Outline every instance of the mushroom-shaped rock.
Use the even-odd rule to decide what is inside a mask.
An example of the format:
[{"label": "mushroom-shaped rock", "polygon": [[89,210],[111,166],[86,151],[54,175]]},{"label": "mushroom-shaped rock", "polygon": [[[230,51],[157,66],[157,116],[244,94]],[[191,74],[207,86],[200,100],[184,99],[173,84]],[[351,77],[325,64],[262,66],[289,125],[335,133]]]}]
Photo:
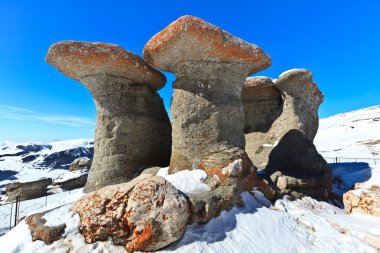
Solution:
[{"label": "mushroom-shaped rock", "polygon": [[139,168],[152,165],[165,166],[169,163],[171,146],[171,125],[161,99],[157,92],[165,84],[166,78],[158,71],[154,69],[136,54],[125,50],[121,47],[113,44],[69,41],[55,43],[50,47],[46,59],[47,63],[54,66],[62,73],[82,83],[90,92],[94,100],[98,113],[95,134],[94,158],[85,189],[88,192],[107,185],[125,182],[132,178]]},{"label": "mushroom-shaped rock", "polygon": [[[244,152],[245,143],[243,130],[244,126],[244,115],[241,98],[241,92],[245,79],[249,75],[264,69],[271,65],[271,58],[257,46],[246,42],[203,20],[192,16],[183,16],[150,39],[146,45],[143,54],[146,61],[155,67],[165,71],[173,72],[177,78],[173,85],[174,93],[171,106],[172,126],[173,130],[172,135],[173,142],[169,173],[200,167],[205,170],[220,169],[237,159],[243,159],[242,154],[236,147]],[[218,155],[222,153],[231,153],[233,157],[227,157]],[[207,156],[207,162],[202,160]]]},{"label": "mushroom-shaped rock", "polygon": [[289,193],[296,191],[321,199],[325,199],[331,190],[331,172],[326,162],[318,153],[312,142],[318,129],[318,109],[323,99],[323,95],[313,81],[311,71],[304,69],[293,69],[282,74],[276,81],[266,77],[247,78],[242,93],[245,115],[245,127],[246,151],[248,155],[259,169],[266,168],[269,174],[281,173],[281,178],[270,181],[283,193]]}]

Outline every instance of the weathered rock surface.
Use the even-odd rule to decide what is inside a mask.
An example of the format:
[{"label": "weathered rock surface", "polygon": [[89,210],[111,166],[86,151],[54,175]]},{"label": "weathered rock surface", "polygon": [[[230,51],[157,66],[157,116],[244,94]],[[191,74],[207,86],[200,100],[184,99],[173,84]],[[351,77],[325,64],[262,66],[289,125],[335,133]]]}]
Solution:
[{"label": "weathered rock surface", "polygon": [[[173,72],[177,77],[173,85],[174,92],[171,107],[171,113],[173,125],[172,138],[172,153],[169,172],[173,173],[181,170],[198,168],[200,166],[206,170],[220,170],[226,165],[224,161],[232,162],[244,151],[245,143],[243,130],[244,126],[244,112],[242,107],[241,92],[245,79],[249,75],[264,69],[271,65],[271,58],[257,46],[246,42],[201,19],[191,16],[183,16],[150,39],[146,45],[143,54],[146,61],[155,67],[165,71]],[[224,157],[220,160],[220,153],[230,153],[233,157]]]},{"label": "weathered rock surface", "polygon": [[[269,187],[276,191],[275,198],[287,193],[296,196],[304,194],[320,199],[325,199],[330,194],[332,181],[330,168],[324,159],[318,153],[312,141],[318,129],[318,108],[323,100],[323,96],[313,81],[311,72],[305,69],[295,69],[282,73],[278,79],[274,81],[267,77],[256,77],[247,79],[242,92],[245,115],[245,125],[244,129],[246,142],[246,151],[248,155],[259,169],[266,169],[261,175]],[[267,194],[273,195],[273,191],[265,186]]]},{"label": "weathered rock surface", "polygon": [[81,157],[76,159],[70,164],[69,171],[84,170],[88,170],[90,169],[92,164],[92,160],[86,157]]},{"label": "weathered rock surface", "polygon": [[108,186],[96,191],[90,193],[82,198],[73,205],[72,210],[79,214],[81,222],[79,229],[84,236],[86,243],[92,243],[96,241],[104,241],[111,237],[114,244],[119,245],[123,245],[129,252],[138,251],[154,251],[166,246],[179,239],[185,231],[188,220],[190,214],[190,210],[186,199],[174,186],[161,177],[147,174],[138,177],[129,182],[122,184]]},{"label": "weathered rock surface", "polygon": [[351,190],[347,192],[343,195],[343,201],[345,209],[347,213],[357,212],[361,213],[368,214],[378,217],[380,217],[380,186],[374,186],[369,189],[359,189]]},{"label": "weathered rock surface", "polygon": [[31,233],[32,239],[32,241],[41,240],[45,242],[47,244],[51,244],[55,241],[60,239],[64,233],[65,232],[66,224],[61,224],[57,226],[49,227],[51,226],[45,226],[43,225],[47,222],[46,221],[43,217],[44,216],[46,212],[42,212],[44,213],[39,213],[31,215],[27,217],[26,216],[25,223],[30,226],[29,227]]},{"label": "weathered rock surface", "polygon": [[166,77],[147,64],[137,55],[114,44],[66,41],[57,43],[51,46],[46,58],[46,62],[54,66],[62,73],[84,84],[92,95],[97,108],[98,114],[95,132],[95,152],[92,166],[85,189],[87,192],[95,190],[107,185],[122,183],[131,179],[140,167],[152,165],[167,166],[170,158],[171,142],[171,125],[163,104],[162,100],[156,91],[164,86]]},{"label": "weathered rock surface", "polygon": [[20,196],[20,200],[25,200],[32,199],[44,196],[48,195],[47,194],[48,189],[47,187],[52,183],[52,179],[48,178],[44,178],[36,181],[27,182],[23,183],[18,182],[9,184],[7,185],[5,190],[7,195],[7,201],[11,201],[16,200],[17,196]]},{"label": "weathered rock surface", "polygon": [[318,109],[323,100],[323,96],[316,85],[313,81],[311,72],[305,69],[295,69],[283,73],[277,80],[273,81],[269,78],[265,77],[256,77],[247,79],[242,92],[243,101],[245,113],[245,127],[246,151],[254,163],[259,169],[265,168],[268,162],[269,156],[273,149],[286,133],[293,129],[301,131],[308,139],[313,140],[318,129]]}]

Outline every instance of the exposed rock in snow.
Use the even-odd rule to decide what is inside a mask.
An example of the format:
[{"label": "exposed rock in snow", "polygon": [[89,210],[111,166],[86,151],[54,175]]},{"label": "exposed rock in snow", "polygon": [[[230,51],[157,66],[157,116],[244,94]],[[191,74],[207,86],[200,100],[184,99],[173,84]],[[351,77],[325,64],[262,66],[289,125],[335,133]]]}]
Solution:
[{"label": "exposed rock in snow", "polygon": [[374,186],[368,189],[358,188],[360,189],[351,190],[347,192],[343,195],[343,200],[346,212],[349,213],[354,212],[358,212],[372,215],[380,217],[380,186]]},{"label": "exposed rock in snow", "polygon": [[84,236],[86,243],[93,243],[97,241],[106,241],[110,236],[115,245],[124,245],[128,252],[139,251],[154,251],[170,244],[180,238],[184,233],[190,212],[188,204],[184,196],[182,196],[176,188],[162,177],[151,175],[142,175],[127,183],[108,186],[94,192],[88,194],[78,201],[73,207],[73,211],[79,214],[81,222],[79,229]]}]

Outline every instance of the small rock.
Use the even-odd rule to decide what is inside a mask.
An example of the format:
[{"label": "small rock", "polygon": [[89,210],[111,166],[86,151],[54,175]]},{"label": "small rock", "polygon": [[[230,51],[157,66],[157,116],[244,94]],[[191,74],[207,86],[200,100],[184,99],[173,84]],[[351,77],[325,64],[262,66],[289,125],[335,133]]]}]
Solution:
[{"label": "small rock", "polygon": [[376,217],[380,217],[380,188],[375,186],[368,189],[361,189],[351,190],[347,192],[343,195],[343,201],[345,209],[347,213],[358,212],[372,215]]}]

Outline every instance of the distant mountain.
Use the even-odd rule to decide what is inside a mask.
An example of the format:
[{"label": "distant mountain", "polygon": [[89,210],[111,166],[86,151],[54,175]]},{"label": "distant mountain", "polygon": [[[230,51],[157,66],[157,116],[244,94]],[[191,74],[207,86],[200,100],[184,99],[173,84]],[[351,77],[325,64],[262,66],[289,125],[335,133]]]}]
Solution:
[{"label": "distant mountain", "polygon": [[0,143],[0,187],[12,181],[19,181],[23,182],[35,180],[44,177],[50,177],[54,179],[66,173],[72,161],[77,158],[84,157],[93,158],[94,146],[93,140],[85,139],[76,139],[74,140],[58,141],[47,143],[40,143],[34,142],[22,143],[4,142]]},{"label": "distant mountain", "polygon": [[359,158],[380,158],[380,106],[375,106],[340,114],[326,118],[321,119],[319,129],[314,142],[321,155],[325,157],[336,157]]}]

